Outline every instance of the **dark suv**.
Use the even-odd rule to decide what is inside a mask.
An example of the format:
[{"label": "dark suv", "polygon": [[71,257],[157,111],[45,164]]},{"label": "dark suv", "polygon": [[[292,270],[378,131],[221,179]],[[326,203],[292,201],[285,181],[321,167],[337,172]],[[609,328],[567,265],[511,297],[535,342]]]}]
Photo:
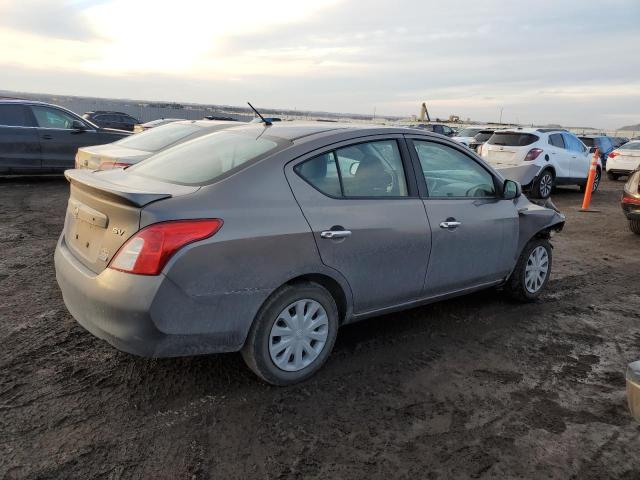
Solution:
[{"label": "dark suv", "polygon": [[94,111],[92,112],[86,112],[82,117],[101,127],[106,128],[110,128],[130,131],[134,131],[135,125],[142,123],[137,119],[125,113],[112,111]]},{"label": "dark suv", "polygon": [[589,148],[591,153],[594,153],[596,148],[598,148],[603,169],[606,167],[606,161],[609,153],[615,149],[614,143],[611,137],[606,136],[602,135],[583,135],[578,138]]},{"label": "dark suv", "polygon": [[61,107],[41,102],[12,99],[0,99],[0,174],[25,173],[57,173],[73,167],[78,147],[110,143],[130,134],[125,131],[103,129],[84,119],[72,112]]},{"label": "dark suv", "polygon": [[430,131],[439,134],[444,135],[449,137],[454,136],[455,132],[454,130],[446,125],[440,124],[418,124],[413,128]]}]

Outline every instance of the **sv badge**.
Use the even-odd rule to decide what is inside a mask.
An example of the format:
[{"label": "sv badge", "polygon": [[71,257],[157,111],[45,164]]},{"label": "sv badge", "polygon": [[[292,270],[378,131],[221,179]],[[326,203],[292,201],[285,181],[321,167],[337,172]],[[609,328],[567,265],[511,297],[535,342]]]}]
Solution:
[{"label": "sv badge", "polygon": [[124,229],[117,227],[113,227],[112,229],[112,233],[115,235],[122,236],[125,234],[125,229]]}]

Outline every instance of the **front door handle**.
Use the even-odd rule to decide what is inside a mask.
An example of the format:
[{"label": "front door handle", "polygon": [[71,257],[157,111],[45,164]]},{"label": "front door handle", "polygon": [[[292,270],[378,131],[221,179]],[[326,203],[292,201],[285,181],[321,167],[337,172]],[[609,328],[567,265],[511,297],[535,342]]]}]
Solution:
[{"label": "front door handle", "polygon": [[348,230],[325,230],[327,231],[322,231],[320,234],[321,238],[328,239],[336,239],[345,238],[351,236],[352,232]]},{"label": "front door handle", "polygon": [[52,136],[48,134],[43,134],[41,138],[45,140],[51,140],[52,138]]},{"label": "front door handle", "polygon": [[451,230],[455,229],[461,225],[461,222],[457,221],[449,221],[449,220],[440,223],[440,228]]}]

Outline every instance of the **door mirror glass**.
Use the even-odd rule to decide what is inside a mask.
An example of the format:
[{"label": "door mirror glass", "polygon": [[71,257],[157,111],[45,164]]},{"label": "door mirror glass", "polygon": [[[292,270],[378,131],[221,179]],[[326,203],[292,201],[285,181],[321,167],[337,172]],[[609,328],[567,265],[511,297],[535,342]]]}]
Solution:
[{"label": "door mirror glass", "polygon": [[354,162],[350,165],[349,170],[350,174],[353,176],[355,176],[357,172],[360,162]]},{"label": "door mirror glass", "polygon": [[522,193],[520,184],[516,181],[507,179],[504,183],[503,188],[503,199],[514,199],[520,197]]}]

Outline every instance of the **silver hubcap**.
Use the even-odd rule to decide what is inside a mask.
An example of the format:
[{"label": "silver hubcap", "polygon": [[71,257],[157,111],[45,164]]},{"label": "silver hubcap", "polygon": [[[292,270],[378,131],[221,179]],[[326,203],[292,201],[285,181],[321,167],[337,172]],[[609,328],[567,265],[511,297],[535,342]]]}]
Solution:
[{"label": "silver hubcap", "polygon": [[314,362],[322,351],[327,341],[329,326],[328,318],[325,310],[319,302],[309,299],[302,299],[291,304],[279,314],[271,329],[269,340],[269,351],[271,359],[277,367],[285,371],[299,371]]},{"label": "silver hubcap", "polygon": [[553,180],[551,175],[549,174],[544,174],[540,181],[540,188],[539,186],[540,193],[542,197],[546,197],[551,193]]},{"label": "silver hubcap", "polygon": [[542,286],[547,276],[549,267],[549,258],[547,250],[541,246],[537,246],[531,253],[527,261],[525,272],[525,288],[531,293],[536,293]]},{"label": "silver hubcap", "polygon": [[598,172],[596,172],[596,176],[595,176],[593,185],[592,190],[592,191],[596,191],[596,190],[598,187],[600,179],[600,173]]}]

